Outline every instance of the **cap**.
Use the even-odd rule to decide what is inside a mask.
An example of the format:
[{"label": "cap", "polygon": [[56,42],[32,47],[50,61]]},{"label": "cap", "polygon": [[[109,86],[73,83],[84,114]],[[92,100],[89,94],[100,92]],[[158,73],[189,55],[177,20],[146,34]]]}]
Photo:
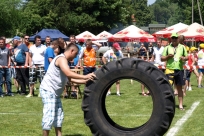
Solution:
[{"label": "cap", "polygon": [[204,49],[204,43],[202,43],[201,45],[200,43],[200,48]]},{"label": "cap", "polygon": [[174,32],[173,32],[171,36],[172,37],[178,37],[178,34]]},{"label": "cap", "polygon": [[113,47],[117,50],[121,50],[121,47],[120,46],[117,42],[113,44]]},{"label": "cap", "polygon": [[187,46],[185,46],[186,50],[189,51],[189,47]]},{"label": "cap", "polygon": [[190,50],[191,51],[197,50],[199,48],[193,47],[191,47]]},{"label": "cap", "polygon": [[19,36],[16,36],[12,39],[14,40],[18,40],[19,42],[21,38]]}]

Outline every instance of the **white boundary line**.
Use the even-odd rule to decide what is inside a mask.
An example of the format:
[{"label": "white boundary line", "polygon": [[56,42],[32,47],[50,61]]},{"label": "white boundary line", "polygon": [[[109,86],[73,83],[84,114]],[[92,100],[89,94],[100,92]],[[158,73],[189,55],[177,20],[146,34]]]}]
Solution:
[{"label": "white boundary line", "polygon": [[168,132],[166,136],[175,136],[176,134],[184,123],[185,123],[192,114],[193,112],[197,107],[200,103],[200,101],[198,102],[194,102],[189,110],[187,110],[184,116],[179,120],[178,120],[174,126],[174,127],[171,128]]}]

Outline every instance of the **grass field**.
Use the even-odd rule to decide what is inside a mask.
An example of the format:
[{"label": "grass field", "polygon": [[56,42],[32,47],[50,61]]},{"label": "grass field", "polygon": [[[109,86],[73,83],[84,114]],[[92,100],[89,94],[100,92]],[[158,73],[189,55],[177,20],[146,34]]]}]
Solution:
[{"label": "grass field", "polygon": [[[36,96],[31,98],[26,98],[17,94],[13,97],[8,97],[0,98],[0,135],[5,136],[38,136],[42,134],[41,126],[42,110],[42,103],[41,98],[37,97],[38,91],[35,91]],[[106,102],[106,106],[109,116],[118,124],[122,126],[129,127],[134,127],[139,126],[145,123],[149,118],[151,114],[152,108],[152,103],[151,96],[147,97],[140,95],[141,91],[139,83],[135,81],[131,86],[130,80],[121,80],[121,96],[114,95],[115,93],[115,84],[111,89],[113,94],[107,97]],[[185,111],[180,111],[177,107],[176,110],[175,116],[171,125],[171,129],[175,124],[176,122],[186,114],[194,102],[200,101],[200,103],[190,117],[182,126],[180,126],[176,136],[203,136],[204,116],[203,112],[204,102],[204,89],[198,89],[194,74],[191,79],[192,79],[192,85],[193,91],[188,91],[184,99]],[[63,136],[88,136],[92,135],[89,129],[85,124],[83,118],[83,113],[81,109],[81,105],[82,99],[62,99],[64,111],[65,116],[63,126]],[[51,136],[54,136],[54,128],[50,133]],[[176,105],[178,105],[177,96],[176,98]],[[14,92],[15,92],[14,86],[13,88]]]}]

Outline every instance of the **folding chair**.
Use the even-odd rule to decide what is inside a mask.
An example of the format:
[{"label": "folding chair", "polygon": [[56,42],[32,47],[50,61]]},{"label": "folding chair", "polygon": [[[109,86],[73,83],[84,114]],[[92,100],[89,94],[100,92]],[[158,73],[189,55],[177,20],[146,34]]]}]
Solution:
[{"label": "folding chair", "polygon": [[[68,98],[74,98],[72,95],[72,93],[76,93],[76,98],[79,99],[79,94],[81,99],[82,98],[82,94],[80,88],[80,84],[78,84],[70,82],[65,85],[65,90],[63,98],[64,96],[65,98],[65,93],[67,93]],[[71,69],[71,71],[78,73],[76,74],[81,74],[82,73],[82,69]],[[72,85],[75,89],[76,87],[76,91],[73,91],[72,89]]]}]

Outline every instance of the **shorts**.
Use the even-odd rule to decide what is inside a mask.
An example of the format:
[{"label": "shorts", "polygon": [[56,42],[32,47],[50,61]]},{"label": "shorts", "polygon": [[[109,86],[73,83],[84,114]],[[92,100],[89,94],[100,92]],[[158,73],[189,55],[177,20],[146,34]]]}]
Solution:
[{"label": "shorts", "polygon": [[187,81],[190,81],[191,73],[193,73],[189,70],[184,70],[184,76]]},{"label": "shorts", "polygon": [[77,67],[73,65],[69,66],[70,69],[77,69],[79,67]]},{"label": "shorts", "polygon": [[76,67],[73,65],[74,64],[68,61],[68,66],[69,64],[70,69],[74,69]]},{"label": "shorts", "polygon": [[62,105],[60,98],[56,97],[57,96],[53,93],[40,88],[40,94],[42,99],[43,105],[43,112],[42,125],[42,129],[45,130],[51,130],[52,128],[52,126],[56,128],[57,127],[62,127],[63,119],[64,119],[64,115]]},{"label": "shorts", "polygon": [[140,56],[146,56],[146,52],[140,52]]},{"label": "shorts", "polygon": [[87,75],[88,74],[96,71],[96,67],[84,67],[83,70],[83,75]]},{"label": "shorts", "polygon": [[198,69],[198,73],[203,73],[204,75],[204,69]]},{"label": "shorts", "polygon": [[184,70],[176,70],[166,69],[165,72],[166,75],[169,80],[170,84],[173,85],[173,84],[182,86],[185,85]]},{"label": "shorts", "polygon": [[44,67],[38,67],[36,68],[29,68],[29,84],[33,84],[36,83],[38,77],[39,81],[40,84],[43,79],[45,72],[44,71]]},{"label": "shorts", "polygon": [[11,78],[17,79],[17,76],[15,68],[10,68],[10,72]]}]

